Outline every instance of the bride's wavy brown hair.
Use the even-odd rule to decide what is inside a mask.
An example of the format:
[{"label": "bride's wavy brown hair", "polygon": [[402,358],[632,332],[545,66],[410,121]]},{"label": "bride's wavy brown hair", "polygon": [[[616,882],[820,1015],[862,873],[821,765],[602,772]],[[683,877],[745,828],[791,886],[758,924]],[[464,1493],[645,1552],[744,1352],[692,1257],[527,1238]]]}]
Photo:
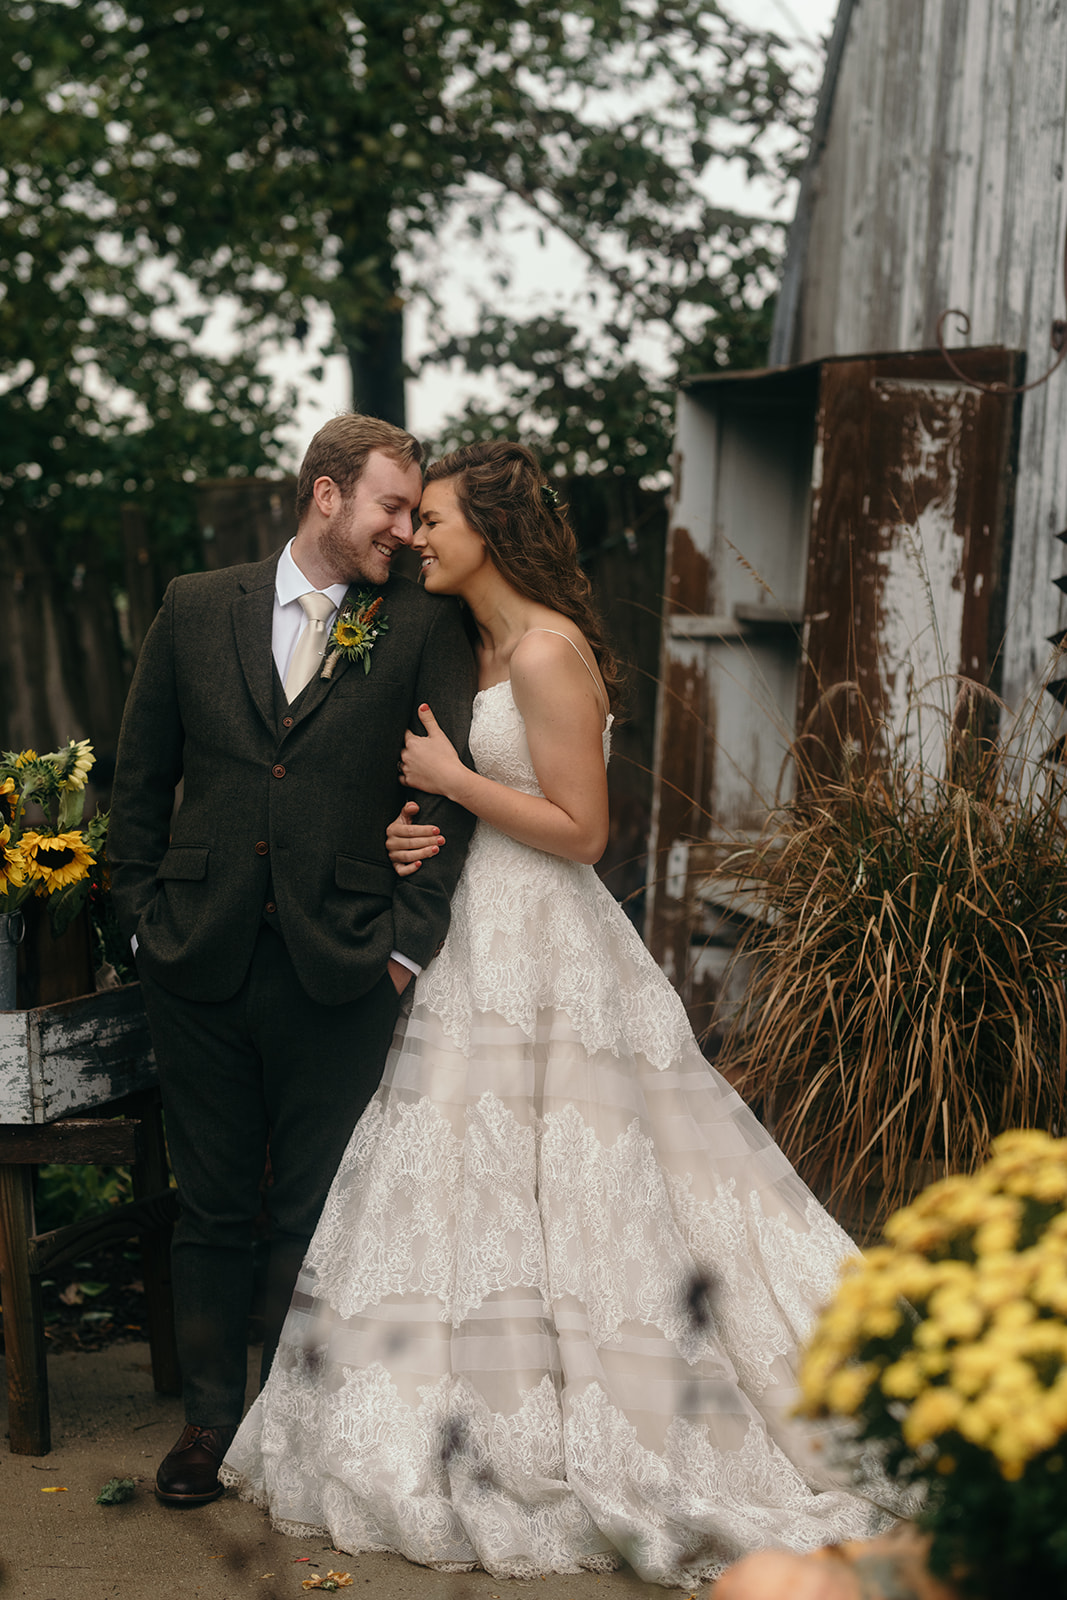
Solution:
[{"label": "bride's wavy brown hair", "polygon": [[487,441],[464,446],[429,464],[424,481],[454,480],[457,501],[465,520],[485,542],[496,568],[522,596],[566,615],[577,624],[593,650],[611,702],[619,696],[623,677],[620,665],[604,635],[603,626],[591,598],[591,584],[579,565],[577,541],[563,505],[532,452],[522,445],[504,441]]}]

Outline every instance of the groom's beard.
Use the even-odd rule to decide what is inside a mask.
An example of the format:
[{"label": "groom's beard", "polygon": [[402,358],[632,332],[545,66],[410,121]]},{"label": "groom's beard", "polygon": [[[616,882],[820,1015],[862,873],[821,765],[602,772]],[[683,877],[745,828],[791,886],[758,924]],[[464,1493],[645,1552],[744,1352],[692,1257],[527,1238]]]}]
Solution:
[{"label": "groom's beard", "polygon": [[[372,512],[361,518],[354,504],[349,504],[321,533],[318,541],[320,553],[339,576],[337,580],[348,583],[363,582],[378,586],[384,584],[390,575],[392,558],[397,548],[387,534],[374,531],[373,524],[377,519]],[[388,557],[376,547],[375,540],[392,553]]]}]

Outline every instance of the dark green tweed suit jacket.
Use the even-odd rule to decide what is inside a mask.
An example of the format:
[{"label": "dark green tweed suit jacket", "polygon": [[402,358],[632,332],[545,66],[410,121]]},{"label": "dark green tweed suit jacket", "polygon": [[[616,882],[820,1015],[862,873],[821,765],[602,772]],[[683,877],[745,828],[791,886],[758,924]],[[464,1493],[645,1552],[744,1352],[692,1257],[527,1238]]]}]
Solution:
[{"label": "dark green tweed suit jacket", "polygon": [[[217,1002],[234,994],[245,976],[268,901],[301,982],[314,1000],[328,1005],[354,999],[377,983],[394,948],[424,966],[447,932],[451,899],[475,819],[449,801],[406,791],[398,782],[397,761],[407,727],[422,732],[415,708],[425,699],[458,749],[465,754],[475,682],[474,662],[455,602],[429,596],[397,575],[381,588],[388,628],[373,645],[369,668],[339,660],[331,680],[316,678],[287,708],[270,653],[277,555],[262,563],[179,577],[171,584],[145,641],[126,706],[119,745],[108,846],[115,903],[126,932],[138,934],[138,966],[164,987],[188,999]],[[448,847],[407,879],[395,876],[385,850],[385,828],[407,797],[419,800],[421,821],[437,821]],[[172,824],[175,786],[183,779],[180,805]]]}]

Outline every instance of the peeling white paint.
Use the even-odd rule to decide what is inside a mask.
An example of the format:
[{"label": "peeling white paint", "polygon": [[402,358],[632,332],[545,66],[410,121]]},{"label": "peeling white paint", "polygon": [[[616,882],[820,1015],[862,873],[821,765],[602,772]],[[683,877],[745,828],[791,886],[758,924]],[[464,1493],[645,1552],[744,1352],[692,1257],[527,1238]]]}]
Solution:
[{"label": "peeling white paint", "polygon": [[0,1012],[0,1124],[38,1124],[98,1106],[152,1086],[157,1077],[139,985],[135,985],[40,1008]]}]

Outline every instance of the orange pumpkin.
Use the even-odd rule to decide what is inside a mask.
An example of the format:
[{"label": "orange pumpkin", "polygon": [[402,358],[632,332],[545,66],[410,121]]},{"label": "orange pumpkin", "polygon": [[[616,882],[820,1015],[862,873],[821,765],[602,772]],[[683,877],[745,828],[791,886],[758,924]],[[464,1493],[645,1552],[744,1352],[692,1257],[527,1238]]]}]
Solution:
[{"label": "orange pumpkin", "polygon": [[891,1532],[876,1539],[835,1544],[803,1557],[780,1550],[761,1551],[732,1566],[713,1586],[709,1600],[879,1600],[959,1600],[958,1591],[931,1576],[926,1567],[928,1540],[908,1524],[900,1524]]}]

